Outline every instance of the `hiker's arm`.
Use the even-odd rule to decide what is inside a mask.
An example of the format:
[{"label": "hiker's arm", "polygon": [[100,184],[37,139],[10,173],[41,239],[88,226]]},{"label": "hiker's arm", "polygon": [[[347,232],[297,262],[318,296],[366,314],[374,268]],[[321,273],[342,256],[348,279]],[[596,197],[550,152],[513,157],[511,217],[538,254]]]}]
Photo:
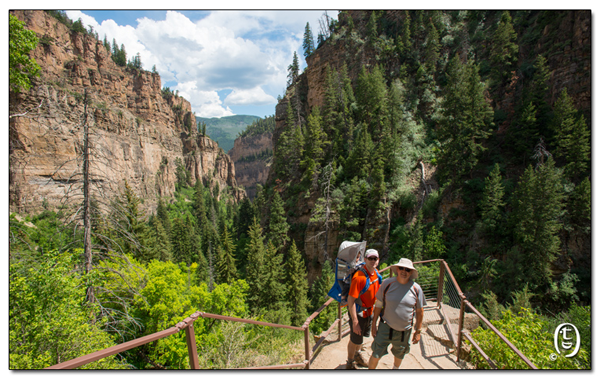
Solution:
[{"label": "hiker's arm", "polygon": [[[420,331],[422,327],[422,323],[424,315],[424,311],[423,308],[420,308],[416,310],[416,316],[415,331],[414,336],[413,334],[413,339],[412,343],[414,344],[418,343],[421,337]],[[416,332],[417,331],[419,331],[419,333]]]},{"label": "hiker's arm", "polygon": [[373,311],[373,319],[371,325],[371,332],[373,339],[377,335],[378,327],[377,322],[382,309],[381,307],[377,307],[377,300],[374,308]]},{"label": "hiker's arm", "polygon": [[362,335],[361,330],[359,325],[355,306],[354,305],[356,298],[352,297],[353,296],[348,295],[347,301],[348,300],[347,306],[349,315],[353,318],[352,319],[353,324],[352,329],[357,335]]}]

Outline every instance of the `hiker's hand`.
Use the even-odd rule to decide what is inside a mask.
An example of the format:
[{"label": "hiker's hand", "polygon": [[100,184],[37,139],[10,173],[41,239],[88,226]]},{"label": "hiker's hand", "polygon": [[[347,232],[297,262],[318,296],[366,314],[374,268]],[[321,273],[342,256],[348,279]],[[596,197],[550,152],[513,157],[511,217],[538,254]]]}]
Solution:
[{"label": "hiker's hand", "polygon": [[412,344],[413,342],[413,344],[417,344],[419,342],[421,337],[421,333],[414,333],[413,338]]},{"label": "hiker's hand", "polygon": [[375,338],[377,334],[378,329],[377,324],[373,323],[371,327],[371,333],[373,338]]},{"label": "hiker's hand", "polygon": [[353,320],[353,326],[352,328],[354,333],[358,335],[362,335],[361,329],[357,320]]}]

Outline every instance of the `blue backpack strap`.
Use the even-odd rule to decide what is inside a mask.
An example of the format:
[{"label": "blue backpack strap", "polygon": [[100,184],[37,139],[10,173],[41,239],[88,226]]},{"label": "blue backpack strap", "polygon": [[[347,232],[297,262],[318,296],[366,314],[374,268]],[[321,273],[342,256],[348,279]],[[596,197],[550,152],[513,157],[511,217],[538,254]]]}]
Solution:
[{"label": "blue backpack strap", "polygon": [[359,297],[366,292],[369,288],[371,284],[370,279],[370,277],[366,270],[365,271],[364,267],[360,267],[359,270],[364,274],[366,279],[366,283],[362,290],[360,291],[359,296]]},{"label": "blue backpack strap", "polygon": [[377,269],[375,269],[375,271],[377,275],[379,284],[381,285],[383,281],[381,274],[379,273]]}]

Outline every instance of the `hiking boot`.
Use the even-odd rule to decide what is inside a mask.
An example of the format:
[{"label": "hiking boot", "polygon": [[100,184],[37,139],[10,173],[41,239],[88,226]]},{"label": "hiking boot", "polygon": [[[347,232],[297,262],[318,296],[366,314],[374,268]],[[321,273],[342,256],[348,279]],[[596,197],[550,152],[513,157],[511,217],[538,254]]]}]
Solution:
[{"label": "hiking boot", "polygon": [[354,361],[347,360],[346,367],[346,369],[357,369],[356,365]]},{"label": "hiking boot", "polygon": [[355,361],[357,365],[364,367],[368,367],[369,357],[365,351],[360,351],[355,354],[354,361]]}]

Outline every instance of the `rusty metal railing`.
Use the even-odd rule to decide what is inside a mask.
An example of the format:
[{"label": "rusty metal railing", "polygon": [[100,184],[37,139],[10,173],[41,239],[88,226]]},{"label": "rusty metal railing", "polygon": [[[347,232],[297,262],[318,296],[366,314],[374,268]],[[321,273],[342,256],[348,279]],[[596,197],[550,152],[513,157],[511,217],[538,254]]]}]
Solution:
[{"label": "rusty metal railing", "polygon": [[[459,362],[462,348],[463,338],[466,338],[490,365],[493,369],[497,369],[497,366],[491,358],[487,355],[464,327],[464,322],[466,307],[473,313],[513,351],[518,356],[532,369],[539,369],[521,352],[469,302],[459,286],[447,263],[441,259],[414,262],[414,264],[421,264],[435,262],[440,262],[438,290],[437,291],[437,304],[442,316],[451,340],[456,350],[456,362]],[[457,338],[451,328],[451,323],[447,316],[446,305],[460,307]]]},{"label": "rusty metal railing", "polygon": [[[310,340],[309,325],[319,314],[333,302],[334,298],[329,298],[326,302],[307,318],[301,327],[291,326],[220,315],[203,312],[196,312],[173,327],[99,351],[51,366],[45,369],[74,369],[87,364],[140,346],[175,334],[182,330],[186,331],[186,343],[188,350],[190,369],[200,369],[193,323],[199,318],[210,318],[271,327],[295,330],[304,332],[304,344],[305,360],[299,363],[265,366],[240,369],[279,369],[302,368],[309,369],[315,355],[332,331],[337,327],[338,336],[337,341],[341,341],[342,337],[350,333],[350,329],[342,332],[342,306],[337,303],[337,318],[326,331],[322,332],[311,349]],[[460,361],[461,345],[464,337],[472,343],[474,348],[479,351],[492,368],[497,368],[496,364],[481,348],[463,326],[466,306],[474,313],[520,357],[531,369],[537,369],[533,363],[524,355],[470,303],[462,292],[449,267],[445,261],[441,259],[422,261],[414,261],[415,265],[431,264],[439,261],[439,274],[438,279],[419,279],[427,301],[436,301],[452,342],[456,349],[456,362]],[[460,306],[458,336],[454,335],[446,312],[445,302],[454,305]],[[391,269],[391,265],[379,272],[383,274]]]}]

